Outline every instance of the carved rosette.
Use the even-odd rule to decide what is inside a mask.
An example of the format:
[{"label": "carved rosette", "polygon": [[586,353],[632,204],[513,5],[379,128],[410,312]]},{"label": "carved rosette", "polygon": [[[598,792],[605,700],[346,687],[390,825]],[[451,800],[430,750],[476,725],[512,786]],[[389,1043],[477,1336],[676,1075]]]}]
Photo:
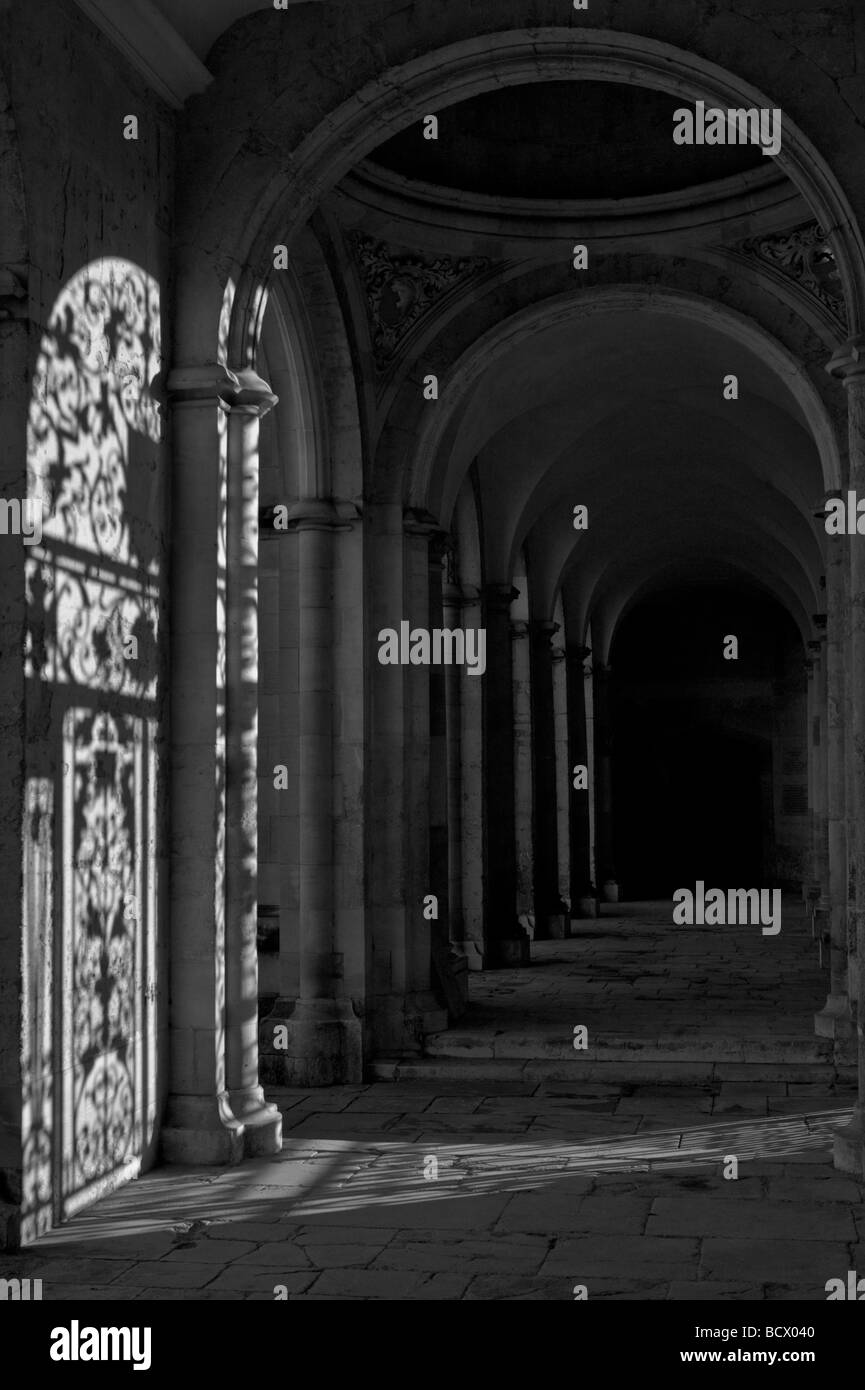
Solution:
[{"label": "carved rosette", "polygon": [[384,243],[359,232],[351,232],[349,238],[365,291],[376,371],[383,374],[390,367],[401,343],[420,320],[457,288],[489,269],[491,263],[488,258],[476,257],[452,258],[444,255],[428,261],[416,253],[397,253]]},{"label": "carved rosette", "polygon": [[823,228],[817,222],[808,222],[786,232],[755,237],[745,241],[740,248],[743,254],[761,261],[798,283],[803,289],[812,295],[841,323],[847,324],[847,313],[840,277],[831,244]]}]

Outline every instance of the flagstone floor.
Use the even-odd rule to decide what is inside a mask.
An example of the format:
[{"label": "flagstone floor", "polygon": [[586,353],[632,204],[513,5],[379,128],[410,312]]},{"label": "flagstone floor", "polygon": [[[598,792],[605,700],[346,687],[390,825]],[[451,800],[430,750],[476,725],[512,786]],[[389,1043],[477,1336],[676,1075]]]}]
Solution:
[{"label": "flagstone floor", "polygon": [[[536,943],[537,966],[473,978],[475,1004],[459,1029],[432,1040],[429,1058],[383,1064],[397,1080],[321,1090],[272,1092],[284,1113],[285,1137],[281,1157],[247,1161],[233,1170],[159,1168],[88,1209],[17,1256],[5,1256],[0,1276],[42,1278],[44,1299],[572,1300],[581,1285],[590,1300],[826,1300],[826,1281],[865,1271],[865,1185],[832,1168],[832,1135],[849,1117],[855,1095],[850,1074],[836,1069],[809,1027],[827,989],[804,922],[777,938],[761,938],[759,928],[673,939],[657,909],[646,907],[584,925],[584,940]],[[591,1048],[583,1055],[572,1048],[572,1026],[587,1024]],[[690,1043],[684,1054],[664,1055],[676,1037]]]}]

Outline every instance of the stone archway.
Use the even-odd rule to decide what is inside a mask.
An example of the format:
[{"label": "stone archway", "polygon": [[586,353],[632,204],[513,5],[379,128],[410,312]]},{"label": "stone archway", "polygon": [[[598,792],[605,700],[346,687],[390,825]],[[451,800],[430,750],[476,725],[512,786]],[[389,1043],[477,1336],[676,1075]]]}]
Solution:
[{"label": "stone archway", "polygon": [[[230,326],[228,361],[254,368],[263,288],[271,278],[273,243],[292,245],[296,232],[313,214],[323,193],[388,131],[407,124],[434,103],[444,107],[490,87],[548,79],[636,80],[689,100],[706,99],[737,107],[772,104],[760,90],[706,59],[652,37],[580,29],[577,46],[572,28],[539,28],[530,35],[502,29],[464,40],[456,23],[449,31],[450,44],[432,43],[422,57],[412,57],[424,40],[389,32],[381,49],[383,60],[365,53],[348,77],[341,72],[318,102],[319,119],[310,132],[308,116],[288,168],[277,156],[271,130],[284,127],[289,144],[302,130],[289,95],[279,88],[243,97],[256,114],[241,147],[202,159],[184,205],[178,361],[200,365],[210,360],[223,287],[230,274],[238,279]],[[787,120],[785,145],[779,160],[831,237],[846,293],[850,331],[857,332],[862,320],[863,260],[861,238],[846,194],[801,127]],[[378,562],[372,585],[379,583],[386,602],[420,602],[428,579],[428,545],[437,518],[416,515],[418,508],[394,491],[370,522]],[[378,797],[391,793],[415,806],[427,793],[429,768],[415,738],[426,720],[425,695],[390,695],[378,705],[379,731],[395,741],[380,763]],[[399,875],[416,893],[426,870],[417,844],[406,846],[401,827],[383,849],[400,866]],[[422,964],[397,923],[393,936],[406,965],[400,989],[418,1000],[416,1019],[426,1007]],[[819,409],[814,411],[826,476],[840,476]],[[237,197],[216,207],[214,188],[236,187]],[[381,920],[398,915],[401,906],[391,899],[379,902]],[[401,746],[408,738],[412,755],[403,765]],[[199,107],[204,115],[211,93]],[[407,502],[413,515],[401,516]],[[401,1037],[401,1022],[391,1036]]]},{"label": "stone archway", "polygon": [[[289,170],[271,167],[265,189],[262,162],[239,152],[220,170],[220,185],[227,180],[247,195],[238,197],[233,227],[226,208],[206,207],[210,190],[196,187],[186,210],[189,283],[182,288],[179,346],[182,361],[206,355],[216,319],[205,310],[222,274],[217,265],[233,266],[238,286],[232,339],[237,353],[255,354],[249,327],[257,315],[258,285],[269,275],[274,241],[290,241],[294,231],[306,221],[325,192],[382,138],[434,107],[443,108],[491,88],[541,80],[637,81],[690,102],[702,100],[729,108],[773,106],[779,102],[712,61],[647,36],[581,28],[578,39],[569,28],[537,28],[529,40],[524,32],[502,30],[437,48],[403,63],[395,61],[340,104],[321,112],[321,122],[296,145]],[[777,157],[832,240],[846,297],[851,335],[860,331],[865,313],[865,250],[860,229],[844,188],[805,132],[786,116],[782,148]],[[278,103],[262,121],[266,128],[281,115]],[[208,246],[220,245],[218,254],[197,244],[206,226]],[[270,100],[285,103],[285,94],[273,93]]]}]

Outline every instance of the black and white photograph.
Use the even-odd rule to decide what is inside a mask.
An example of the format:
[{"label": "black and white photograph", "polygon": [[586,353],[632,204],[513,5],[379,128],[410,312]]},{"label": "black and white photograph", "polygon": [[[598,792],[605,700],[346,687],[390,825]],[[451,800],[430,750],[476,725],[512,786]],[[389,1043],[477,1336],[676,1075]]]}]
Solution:
[{"label": "black and white photograph", "polygon": [[176,1371],[183,1327],[226,1337],[303,1335],[294,1316],[193,1307],[196,1303],[567,1302],[559,1327],[646,1373],[688,1363],[832,1364],[862,1322],[815,1304],[865,1301],[865,4],[846,0],[0,0],[0,1317],[41,1318],[25,1364],[47,1376]]}]

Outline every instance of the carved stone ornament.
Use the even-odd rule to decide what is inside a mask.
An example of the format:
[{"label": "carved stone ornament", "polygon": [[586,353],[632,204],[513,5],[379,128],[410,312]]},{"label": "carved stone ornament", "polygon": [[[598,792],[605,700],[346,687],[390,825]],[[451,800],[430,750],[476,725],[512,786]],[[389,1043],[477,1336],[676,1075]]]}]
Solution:
[{"label": "carved stone ornament", "polygon": [[755,237],[743,242],[741,249],[744,254],[755,257],[797,282],[824,305],[837,319],[846,324],[847,314],[840,277],[830,242],[823,228],[817,222],[807,222],[787,232]]},{"label": "carved stone ornament", "polygon": [[470,257],[455,259],[444,255],[428,261],[416,254],[398,254],[383,243],[360,232],[351,232],[350,240],[365,288],[372,338],[375,367],[380,372],[387,371],[401,342],[424,315],[458,285],[489,268],[488,258]]}]

